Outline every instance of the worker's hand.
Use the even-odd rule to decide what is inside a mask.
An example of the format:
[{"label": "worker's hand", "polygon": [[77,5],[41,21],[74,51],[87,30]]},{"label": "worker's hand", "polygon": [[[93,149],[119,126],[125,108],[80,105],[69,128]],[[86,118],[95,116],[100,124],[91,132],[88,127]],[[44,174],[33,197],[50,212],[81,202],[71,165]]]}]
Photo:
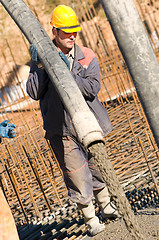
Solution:
[{"label": "worker's hand", "polygon": [[70,70],[70,62],[69,61],[63,52],[60,51],[59,54],[62,59],[66,64],[69,70]]},{"label": "worker's hand", "polygon": [[30,51],[32,60],[37,64],[41,63],[40,62],[40,60],[38,56],[37,49],[34,44],[31,44],[30,47]]},{"label": "worker's hand", "polygon": [[14,127],[15,129],[16,127],[17,126],[11,123],[7,123],[10,121],[9,120],[5,120],[1,123],[0,124],[0,137],[12,138],[15,137]]}]

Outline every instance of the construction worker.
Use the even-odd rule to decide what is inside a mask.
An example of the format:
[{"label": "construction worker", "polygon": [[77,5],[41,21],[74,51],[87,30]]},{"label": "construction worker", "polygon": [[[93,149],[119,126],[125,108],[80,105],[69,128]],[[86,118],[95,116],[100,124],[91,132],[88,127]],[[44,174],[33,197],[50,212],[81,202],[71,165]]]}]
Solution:
[{"label": "construction worker", "polygon": [[[96,165],[94,159],[89,155],[84,147],[79,141],[69,115],[65,109],[56,90],[43,67],[38,58],[37,50],[34,45],[31,45],[30,50],[32,57],[30,71],[26,86],[27,92],[32,99],[36,100],[40,100],[40,105],[46,133],[45,137],[49,140],[53,150],[63,172],[64,180],[68,190],[68,195],[73,202],[76,202],[79,208],[84,214],[85,223],[89,226],[89,231],[92,236],[97,234],[105,229],[105,225],[99,222],[99,218],[95,214],[95,208],[92,202],[93,195],[96,198],[101,208],[103,216],[106,218],[115,218],[119,216],[118,212],[115,207],[110,201],[108,190],[99,170]],[[98,100],[97,95],[100,89],[100,70],[98,61],[94,53],[91,49],[82,46],[78,46],[75,42],[77,34],[81,29],[75,13],[73,9],[64,5],[59,5],[53,11],[51,20],[52,32],[54,37],[53,42],[57,48],[61,57],[66,64],[83,95],[85,100],[97,119],[105,135],[105,136],[112,131],[112,126],[105,108]]]},{"label": "construction worker", "polygon": [[[12,214],[5,197],[2,189],[0,185],[0,240],[19,240],[19,239],[16,226]],[[14,129],[16,126],[8,121],[9,120],[5,120],[1,123],[0,124],[0,141],[1,143],[1,138],[11,138],[15,137]]]}]

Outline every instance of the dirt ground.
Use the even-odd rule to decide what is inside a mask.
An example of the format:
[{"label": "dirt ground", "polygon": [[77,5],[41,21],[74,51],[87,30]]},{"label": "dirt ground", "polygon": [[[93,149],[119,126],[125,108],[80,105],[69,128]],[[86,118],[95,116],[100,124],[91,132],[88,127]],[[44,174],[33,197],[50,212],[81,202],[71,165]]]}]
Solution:
[{"label": "dirt ground", "polygon": [[[136,217],[142,233],[144,237],[144,240],[159,240],[159,208],[156,209],[140,210],[136,216]],[[131,240],[133,239],[127,229],[123,220],[121,219],[118,220],[109,222],[106,225],[105,231],[104,231],[97,235],[91,238],[91,239],[96,240]]]}]

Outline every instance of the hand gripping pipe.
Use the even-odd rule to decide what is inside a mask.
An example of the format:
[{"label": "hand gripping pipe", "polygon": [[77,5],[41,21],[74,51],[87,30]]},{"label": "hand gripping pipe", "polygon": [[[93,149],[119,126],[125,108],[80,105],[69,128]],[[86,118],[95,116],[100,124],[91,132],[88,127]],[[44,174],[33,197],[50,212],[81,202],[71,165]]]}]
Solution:
[{"label": "hand gripping pipe", "polygon": [[56,48],[47,34],[39,22],[27,6],[22,0],[0,0],[0,1],[6,10],[21,30],[30,43],[32,43],[37,47],[38,55],[50,78],[60,96],[63,103],[68,112],[69,113],[78,136],[80,142],[87,148],[89,144],[93,143],[95,141],[104,141],[103,137],[103,133],[95,117],[87,105],[77,85],[70,72],[67,68],[65,64],[60,57]]}]

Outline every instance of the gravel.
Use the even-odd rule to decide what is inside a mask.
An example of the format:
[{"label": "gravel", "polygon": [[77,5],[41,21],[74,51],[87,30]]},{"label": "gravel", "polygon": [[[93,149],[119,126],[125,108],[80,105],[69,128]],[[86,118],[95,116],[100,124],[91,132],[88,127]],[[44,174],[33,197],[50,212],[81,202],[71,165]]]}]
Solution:
[{"label": "gravel", "polygon": [[[138,224],[139,224],[140,228],[145,240],[159,240],[159,209],[150,209],[142,211],[142,210],[138,212],[136,216]],[[108,222],[110,223],[106,223],[106,226],[105,231],[104,231],[93,237],[90,239],[97,240],[104,240],[102,239],[111,240],[131,240],[133,239],[130,234],[126,227],[125,223],[124,223],[123,219],[117,219],[119,220]]]}]

